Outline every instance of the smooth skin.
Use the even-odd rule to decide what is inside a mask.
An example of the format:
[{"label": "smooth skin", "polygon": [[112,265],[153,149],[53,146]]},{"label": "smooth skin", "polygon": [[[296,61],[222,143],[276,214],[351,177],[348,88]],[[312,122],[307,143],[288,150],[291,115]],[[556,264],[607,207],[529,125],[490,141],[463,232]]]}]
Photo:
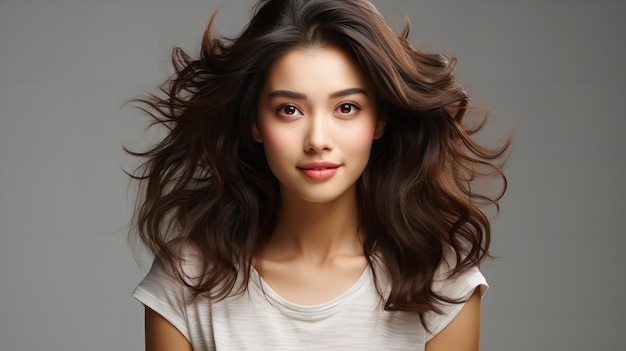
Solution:
[{"label": "smooth skin", "polygon": [[[356,187],[355,183],[367,165],[373,142],[384,134],[384,124],[377,114],[375,94],[368,79],[341,49],[331,46],[295,49],[278,59],[270,69],[266,81],[259,94],[257,123],[252,126],[252,134],[255,140],[263,145],[268,163],[279,182],[281,198],[276,227],[268,242],[253,263],[258,272],[273,290],[287,300],[300,305],[316,305],[330,300],[350,289],[363,273],[367,265],[357,226],[358,218]],[[475,292],[459,314],[449,325],[426,345],[426,351],[477,351],[480,331],[480,294]],[[146,351],[180,350],[185,351],[192,350],[190,343],[175,327],[157,313],[146,307]],[[331,177],[322,179],[309,177],[301,168],[316,162],[327,162],[337,168]]]},{"label": "smooth skin", "polygon": [[192,351],[193,349],[191,343],[183,336],[179,330],[163,317],[159,314],[146,306],[145,309],[145,343],[146,351]]}]

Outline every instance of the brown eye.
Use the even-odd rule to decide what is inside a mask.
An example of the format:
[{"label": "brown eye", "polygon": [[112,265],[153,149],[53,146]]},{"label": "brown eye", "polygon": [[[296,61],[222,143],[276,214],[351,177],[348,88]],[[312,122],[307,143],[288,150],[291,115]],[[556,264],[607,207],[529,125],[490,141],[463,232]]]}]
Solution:
[{"label": "brown eye", "polygon": [[296,114],[297,110],[294,106],[290,105],[288,105],[284,107],[284,113],[290,115]]},{"label": "brown eye", "polygon": [[276,109],[277,113],[288,116],[300,115],[301,114],[297,107],[293,105],[287,104],[285,104],[280,106]]},{"label": "brown eye", "polygon": [[360,109],[360,107],[354,103],[350,102],[339,104],[335,111],[337,113],[345,118],[347,117],[351,117],[358,113]]}]

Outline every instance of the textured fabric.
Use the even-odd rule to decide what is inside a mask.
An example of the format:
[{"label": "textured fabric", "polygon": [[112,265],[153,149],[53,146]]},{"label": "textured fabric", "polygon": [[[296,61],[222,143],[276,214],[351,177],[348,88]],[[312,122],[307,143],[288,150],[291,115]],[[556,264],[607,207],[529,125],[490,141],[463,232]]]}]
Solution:
[{"label": "textured fabric", "polygon": [[[323,304],[311,306],[296,305],[282,298],[271,289],[253,269],[247,293],[229,297],[217,302],[211,302],[205,297],[199,297],[192,301],[184,286],[171,275],[162,270],[157,264],[153,264],[148,274],[134,291],[133,296],[168,320],[191,342],[195,351],[212,350],[344,350],[348,349],[371,350],[423,350],[425,343],[449,324],[462,308],[463,304],[442,305],[443,314],[439,315],[432,313],[426,315],[432,334],[425,332],[416,313],[405,312],[387,312],[382,309],[382,303],[375,287],[370,266],[365,270],[354,286],[340,296]],[[476,267],[452,278],[443,279],[448,268],[445,264],[439,271],[439,279],[435,284],[435,289],[452,298],[467,299],[478,286],[483,294],[487,288],[486,280]],[[188,260],[187,268],[193,273],[193,260]]]}]

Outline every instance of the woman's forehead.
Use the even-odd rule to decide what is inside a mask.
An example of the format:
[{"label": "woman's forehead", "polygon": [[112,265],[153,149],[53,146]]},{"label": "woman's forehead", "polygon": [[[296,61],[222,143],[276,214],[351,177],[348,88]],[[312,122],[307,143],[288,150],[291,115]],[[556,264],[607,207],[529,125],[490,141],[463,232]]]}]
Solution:
[{"label": "woman's forehead", "polygon": [[346,52],[334,46],[324,46],[311,48],[295,48],[278,58],[271,66],[266,77],[265,87],[269,90],[286,89],[297,91],[315,91],[321,88],[325,90],[342,90],[348,87],[369,90],[368,80],[359,67]]}]

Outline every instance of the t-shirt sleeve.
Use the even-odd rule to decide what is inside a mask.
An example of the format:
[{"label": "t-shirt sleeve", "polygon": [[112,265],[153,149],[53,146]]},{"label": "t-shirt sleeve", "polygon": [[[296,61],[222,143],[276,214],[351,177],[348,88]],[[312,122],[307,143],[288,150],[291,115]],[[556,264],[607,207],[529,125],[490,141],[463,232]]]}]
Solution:
[{"label": "t-shirt sleeve", "polygon": [[[488,289],[488,285],[485,278],[477,267],[473,267],[463,272],[450,277],[446,277],[435,281],[433,285],[433,289],[444,296],[460,301],[464,301],[470,298],[475,289],[480,289],[480,294],[481,298]],[[465,305],[465,303],[444,303],[438,306],[442,311],[441,315],[431,311],[424,316],[431,332],[427,332],[426,341],[430,340],[445,328],[455,318]]]},{"label": "t-shirt sleeve", "polygon": [[187,320],[185,304],[187,292],[183,284],[172,275],[164,271],[155,261],[147,275],[133,291],[132,296],[142,303],[162,316],[181,332],[190,341],[189,330]]}]

